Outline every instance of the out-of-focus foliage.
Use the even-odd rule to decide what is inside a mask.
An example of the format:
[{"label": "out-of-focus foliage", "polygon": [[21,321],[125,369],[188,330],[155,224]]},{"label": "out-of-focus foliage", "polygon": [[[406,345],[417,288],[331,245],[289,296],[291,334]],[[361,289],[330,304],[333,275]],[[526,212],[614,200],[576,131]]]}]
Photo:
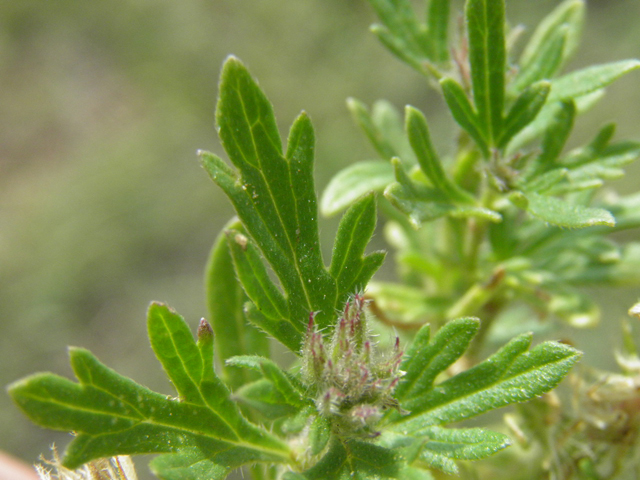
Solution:
[{"label": "out-of-focus foliage", "polygon": [[[34,370],[62,370],[67,363],[61,347],[69,343],[88,347],[103,360],[125,374],[151,366],[146,379],[150,386],[161,381],[150,352],[137,347],[146,344],[143,322],[137,322],[148,298],[165,299],[191,319],[205,311],[201,267],[215,234],[232,211],[211,186],[194,159],[195,148],[218,149],[213,140],[214,85],[222,58],[233,50],[263,81],[283,120],[292,118],[304,106],[314,120],[319,140],[317,154],[318,184],[322,185],[330,173],[369,154],[344,106],[344,98],[354,94],[367,103],[383,96],[399,106],[410,102],[429,112],[430,120],[439,116],[433,97],[424,97],[423,79],[382,50],[366,29],[374,17],[365,1],[258,2],[213,0],[190,2],[127,0],[96,2],[26,0],[0,3],[0,373],[3,384]],[[591,2],[589,37],[574,63],[579,66],[615,58],[637,56],[638,32],[631,25],[640,15],[640,8],[634,0],[609,1]],[[52,440],[18,416],[5,395],[0,398],[0,447],[33,460]],[[633,81],[622,81],[595,114],[581,124],[584,140],[605,117],[620,121],[614,105],[638,103]],[[509,18],[533,25],[555,2],[509,1]],[[624,138],[639,121],[626,117],[618,134]],[[444,129],[432,132],[436,142],[449,133]],[[625,114],[640,116],[636,109],[624,108]],[[633,169],[626,180],[634,183]]]}]

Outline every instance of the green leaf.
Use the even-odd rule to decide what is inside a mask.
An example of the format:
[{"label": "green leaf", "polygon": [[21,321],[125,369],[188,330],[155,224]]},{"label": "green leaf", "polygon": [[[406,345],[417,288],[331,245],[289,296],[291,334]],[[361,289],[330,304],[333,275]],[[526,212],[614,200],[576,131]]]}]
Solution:
[{"label": "green leaf", "polygon": [[534,84],[525,89],[516,100],[506,116],[502,132],[497,144],[500,149],[507,145],[511,138],[532,122],[541,110],[545,103],[550,90],[550,84],[546,81],[542,81]]},{"label": "green leaf", "polygon": [[429,439],[424,446],[424,450],[431,452],[431,453],[458,460],[475,460],[487,457],[505,448],[510,445],[509,438],[503,434],[478,428],[460,429],[447,429],[434,426],[424,430],[423,435]]},{"label": "green leaf", "polygon": [[449,57],[448,30],[449,22],[450,0],[430,0],[429,5],[427,23],[429,40],[432,46],[432,58],[435,63],[442,63],[448,61]]},{"label": "green leaf", "polygon": [[557,68],[561,67],[564,62],[574,53],[578,44],[584,21],[585,4],[583,0],[566,0],[558,6],[542,20],[524,49],[519,61],[521,69],[527,69],[540,58],[541,52],[553,50],[550,45],[557,41],[558,34],[562,29],[564,38],[561,61]]},{"label": "green leaf", "polygon": [[271,382],[287,403],[295,407],[304,407],[306,403],[301,394],[300,387],[294,384],[293,379],[282,370],[271,360],[267,358],[254,355],[244,355],[230,358],[226,361],[230,365],[252,369],[256,371],[261,371],[264,377]]},{"label": "green leaf", "polygon": [[386,161],[379,161],[358,162],[344,169],[332,178],[325,190],[322,197],[320,207],[323,214],[329,216],[342,210],[364,195],[370,192],[382,192],[388,185],[394,181],[394,174],[392,164]]},{"label": "green leaf", "polygon": [[494,355],[476,366],[436,385],[421,395],[401,403],[402,407],[410,411],[410,415],[402,416],[395,414],[392,418],[394,429],[413,435],[421,435],[430,427],[458,421],[514,403],[525,401],[540,395],[554,388],[578,360],[581,354],[569,346],[553,342],[544,342],[527,352],[531,339],[531,335],[521,335],[514,339]]},{"label": "green leaf", "polygon": [[269,420],[275,420],[295,414],[298,408],[290,404],[272,382],[267,379],[263,378],[262,379],[246,384],[234,392],[234,399],[256,411],[265,418]]},{"label": "green leaf", "polygon": [[537,176],[553,168],[557,163],[557,161],[560,156],[572,130],[576,113],[575,103],[572,100],[567,102],[562,102],[560,106],[544,134],[541,147],[541,153],[534,160],[529,162],[521,176],[520,182],[525,185],[531,180],[535,180]]},{"label": "green leaf", "polygon": [[467,349],[471,341],[478,331],[480,323],[477,319],[469,318],[463,318],[449,322],[440,329],[433,339],[430,339],[430,325],[424,325],[416,335],[406,354],[400,369],[406,373],[396,389],[395,395],[398,400],[405,401],[420,395],[432,388],[435,378],[458,359]]},{"label": "green leaf", "polygon": [[440,160],[432,144],[426,120],[423,114],[419,111],[411,106],[406,106],[406,128],[408,137],[419,164],[422,170],[431,182],[435,189],[439,191],[444,197],[456,202],[473,203],[473,197],[459,187],[448,178],[445,173]]},{"label": "green leaf", "polygon": [[424,64],[433,57],[431,42],[425,25],[419,22],[409,0],[369,0],[382,24],[372,26],[372,31],[387,48],[399,58],[410,65],[421,73],[428,74],[429,70]]},{"label": "green leaf", "polygon": [[51,429],[77,432],[65,454],[64,465],[71,470],[95,458],[126,454],[170,453],[169,457],[160,457],[153,464],[159,477],[166,480],[196,480],[203,471],[215,479],[222,479],[232,469],[246,463],[288,461],[288,448],[269,433],[245,420],[229,397],[229,391],[215,374],[213,368],[213,335],[207,323],[201,323],[196,344],[183,319],[170,309],[160,304],[153,304],[149,311],[148,327],[154,351],[168,373],[180,396],[181,401],[153,392],[103,365],[88,351],[76,348],[70,349],[71,366],[80,384],[52,374],[37,374],[19,381],[9,387],[10,395],[28,417],[38,424]]},{"label": "green leaf", "polygon": [[640,61],[633,59],[592,66],[567,74],[552,81],[552,87],[548,102],[573,99],[590,93],[603,88],[622,76],[630,72],[640,68]]},{"label": "green leaf", "polygon": [[[355,287],[364,287],[382,261],[380,252],[363,257],[364,247],[369,240],[359,231],[352,243],[344,243],[334,252],[350,270],[332,278],[324,264],[318,239],[317,206],[313,178],[314,132],[310,121],[304,112],[297,118],[290,130],[287,149],[283,154],[272,108],[265,95],[240,61],[231,56],[225,63],[221,77],[217,116],[222,143],[236,169],[231,168],[213,154],[202,152],[201,157],[204,166],[214,181],[222,188],[232,201],[247,233],[246,239],[231,245],[236,269],[250,299],[257,307],[247,309],[249,318],[297,353],[302,332],[310,312],[317,312],[316,321],[321,328],[333,323],[334,311],[341,306]],[[260,256],[264,258],[277,277],[282,288],[280,293],[268,277]],[[370,203],[368,218],[375,218],[375,206],[372,199],[353,206],[356,216],[366,202]],[[349,253],[339,249],[343,247],[350,247]]]},{"label": "green leaf", "polygon": [[481,128],[490,144],[495,145],[501,133],[504,103],[504,90],[506,58],[504,31],[505,25],[505,9],[504,0],[467,0],[465,10],[469,43],[469,56],[473,94]]},{"label": "green leaf", "polygon": [[[211,322],[215,335],[214,339],[216,348],[217,357],[222,365],[221,375],[226,384],[233,390],[245,383],[258,378],[250,372],[225,365],[225,360],[233,356],[254,353],[264,356],[269,356],[269,344],[265,334],[259,331],[245,319],[243,308],[244,303],[248,300],[240,284],[236,279],[233,262],[229,249],[227,235],[223,232],[218,237],[212,249],[206,268],[206,276],[207,300]],[[235,219],[226,224],[225,229],[240,229],[240,223]]]},{"label": "green leaf", "polygon": [[330,270],[331,275],[336,281],[340,292],[352,292],[364,288],[373,274],[384,260],[385,252],[377,252],[364,256],[364,250],[374,231],[376,223],[375,196],[367,195],[357,202],[345,213],[339,225],[334,245]]},{"label": "green leaf", "polygon": [[321,453],[327,445],[331,436],[331,425],[329,420],[325,416],[317,415],[314,419],[309,428],[309,435],[310,453],[315,456]]},{"label": "green leaf", "polygon": [[485,129],[479,116],[474,109],[462,87],[453,78],[446,78],[440,81],[444,97],[454,119],[474,140],[486,158],[488,158],[489,154]]},{"label": "green leaf", "polygon": [[356,479],[360,480],[371,479],[386,479],[393,478],[402,479],[402,473],[403,469],[400,463],[401,459],[391,450],[371,443],[354,440],[343,443],[336,439],[331,444],[327,453],[316,465],[297,476],[284,477],[288,479],[324,480],[328,479],[343,480]]},{"label": "green leaf", "polygon": [[615,226],[615,220],[611,213],[601,208],[586,207],[578,204],[571,204],[558,198],[540,195],[532,192],[523,193],[519,192],[512,192],[509,198],[515,205],[522,209],[527,211],[532,215],[544,221],[557,226],[572,228],[582,228],[597,225]]}]

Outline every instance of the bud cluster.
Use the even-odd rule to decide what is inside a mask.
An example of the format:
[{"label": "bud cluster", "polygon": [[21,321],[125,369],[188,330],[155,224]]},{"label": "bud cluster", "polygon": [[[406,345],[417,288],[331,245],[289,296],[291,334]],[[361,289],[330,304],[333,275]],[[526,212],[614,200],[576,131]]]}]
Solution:
[{"label": "bud cluster", "polygon": [[368,330],[365,309],[365,301],[362,295],[356,294],[347,301],[343,311],[339,318],[329,341],[318,331],[314,321],[315,314],[310,315],[309,322],[302,353],[304,378],[308,386],[316,395],[316,407],[319,414],[330,420],[335,433],[342,435],[368,436],[373,437],[379,434],[373,429],[386,408],[400,408],[392,395],[401,375],[399,368],[403,354],[399,346],[399,338],[396,337],[393,349],[388,354],[381,354],[377,349]]}]

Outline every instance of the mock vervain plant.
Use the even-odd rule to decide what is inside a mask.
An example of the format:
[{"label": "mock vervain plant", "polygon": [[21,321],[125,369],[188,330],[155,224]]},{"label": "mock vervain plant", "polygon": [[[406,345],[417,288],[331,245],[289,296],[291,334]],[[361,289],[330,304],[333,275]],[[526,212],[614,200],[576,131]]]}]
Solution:
[{"label": "mock vervain plant", "polygon": [[[213,153],[199,152],[203,167],[233,203],[237,213],[214,244],[205,276],[210,320],[201,320],[194,340],[191,327],[169,306],[153,302],[146,317],[151,345],[178,395],[158,394],[108,368],[86,349],[70,348],[70,360],[78,383],[50,373],[32,375],[9,386],[10,394],[26,415],[42,427],[75,432],[61,462],[53,462],[63,479],[104,468],[127,479],[135,474],[116,470],[126,455],[157,454],[149,466],[161,480],[221,480],[240,466],[256,480],[375,479],[434,479],[443,472],[469,478],[614,479],[638,472],[640,363],[629,326],[624,327],[625,349],[617,357],[621,371],[613,375],[586,369],[572,377],[566,399],[551,392],[569,373],[582,354],[566,342],[545,341],[532,346],[531,328],[551,334],[562,321],[576,328],[596,325],[601,314],[596,303],[579,288],[586,285],[640,284],[640,243],[618,245],[608,235],[640,226],[640,196],[597,195],[600,187],[640,155],[640,143],[614,140],[615,126],[605,124],[587,144],[568,151],[565,147],[576,118],[603,97],[605,86],[640,66],[637,60],[616,61],[563,74],[564,65],[578,46],[585,8],[582,0],[566,0],[550,13],[522,46],[517,37],[521,30],[506,25],[504,0],[466,0],[464,28],[451,34],[449,0],[430,0],[423,23],[408,0],[369,0],[381,21],[371,29],[392,53],[427,78],[429,85],[441,93],[459,129],[450,151],[441,155],[432,144],[425,114],[408,105],[404,118],[386,101],[369,107],[352,98],[347,105],[380,158],[351,165],[336,175],[323,194],[319,210],[327,215],[342,213],[328,267],[323,260],[318,231],[318,204],[313,180],[314,130],[304,111],[294,120],[284,149],[270,102],[241,61],[229,56],[222,69],[216,115],[219,135],[232,167]],[[385,252],[364,253],[376,227],[377,205],[385,217],[384,235],[395,252],[399,280],[394,283],[371,280],[385,258]],[[459,422],[511,404],[519,404],[492,430]],[[272,360],[270,338],[297,356],[287,370]]]}]

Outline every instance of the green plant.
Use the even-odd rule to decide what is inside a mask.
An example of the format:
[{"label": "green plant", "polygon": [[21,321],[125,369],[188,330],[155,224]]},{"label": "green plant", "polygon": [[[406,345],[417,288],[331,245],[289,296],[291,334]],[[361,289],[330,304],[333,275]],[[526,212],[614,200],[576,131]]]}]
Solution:
[{"label": "green plant", "polygon": [[[370,0],[382,23],[373,30],[392,52],[422,74],[441,92],[460,130],[451,154],[441,158],[432,144],[425,116],[412,106],[406,108],[404,128],[397,112],[383,101],[370,110],[356,99],[348,102],[353,115],[379,154],[380,160],[356,164],[339,173],[325,191],[320,207],[326,215],[346,209],[338,226],[329,267],[323,262],[318,233],[318,210],[313,178],[314,130],[305,112],[294,121],[284,150],[270,102],[239,59],[230,56],[222,69],[217,110],[218,133],[234,169],[212,153],[200,152],[203,167],[233,202],[239,218],[231,221],[214,245],[206,274],[211,323],[201,320],[195,341],[187,323],[169,307],[155,302],[149,309],[147,323],[152,347],[177,391],[177,398],[156,393],[110,370],[85,349],[70,349],[71,364],[79,383],[51,374],[37,374],[12,384],[10,393],[20,408],[35,422],[45,427],[76,432],[62,462],[70,470],[102,456],[155,453],[150,467],[161,479],[223,479],[234,469],[246,465],[255,479],[432,478],[437,470],[476,478],[488,469],[458,462],[488,457],[511,444],[505,433],[453,424],[501,407],[526,401],[507,421],[518,437],[539,446],[510,460],[516,466],[533,456],[537,467],[513,473],[512,478],[610,478],[626,472],[638,424],[631,404],[639,370],[630,332],[621,364],[626,376],[611,377],[617,397],[603,389],[590,406],[592,416],[561,409],[552,396],[538,398],[558,385],[581,355],[566,343],[546,341],[532,347],[531,318],[561,319],[576,327],[592,325],[600,315],[596,306],[578,287],[587,284],[638,283],[639,245],[617,246],[607,234],[639,225],[640,196],[600,199],[594,192],[640,154],[638,142],[613,142],[614,126],[605,125],[588,145],[564,152],[575,117],[602,97],[604,87],[640,65],[635,59],[558,74],[576,47],[585,6],[578,0],[564,1],[539,26],[515,63],[506,31],[504,0],[466,0],[466,32],[453,48],[449,36],[449,1],[431,0],[426,23],[419,22],[408,0]],[[589,418],[613,410],[626,412],[627,441],[602,464],[573,445],[590,441]],[[385,257],[383,252],[364,253],[376,226],[376,201],[388,218],[384,230],[396,253],[401,283],[371,282]],[[272,360],[268,336],[273,338],[297,356],[289,370]],[[520,332],[486,360],[477,360],[508,329]],[[401,340],[374,336],[388,324],[404,332],[407,348]],[[569,436],[560,438],[557,425],[569,426]],[[214,348],[221,367],[214,371]],[[577,381],[576,395],[587,389]],[[613,441],[598,439],[606,449]]]}]

